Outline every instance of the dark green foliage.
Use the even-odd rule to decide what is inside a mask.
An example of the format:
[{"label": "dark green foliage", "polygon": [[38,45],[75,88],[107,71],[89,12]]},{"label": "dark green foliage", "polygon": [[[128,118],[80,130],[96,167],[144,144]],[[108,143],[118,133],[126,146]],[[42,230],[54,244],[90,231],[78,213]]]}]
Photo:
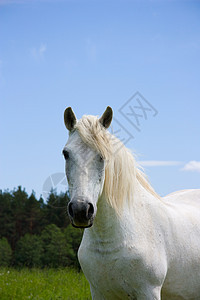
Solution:
[{"label": "dark green foliage", "polygon": [[58,195],[53,191],[52,191],[49,196],[47,201],[47,205],[45,207],[45,215],[48,220],[48,221],[50,224],[54,224],[60,228],[63,228],[69,225],[70,222],[68,217],[67,216],[67,205],[69,201],[69,199],[66,193],[62,193],[59,195]]},{"label": "dark green foliage", "polygon": [[46,227],[43,231],[41,235],[41,239],[43,243],[43,250],[42,261],[44,266],[54,267],[65,266],[67,265],[67,244],[64,235],[61,231],[56,225],[52,224]]},{"label": "dark green foliage", "polygon": [[14,198],[13,194],[8,192],[9,191],[5,191],[3,194],[1,191],[0,196],[0,238],[2,237],[6,237],[10,243],[11,245],[12,243],[12,237],[14,236],[15,232],[14,210],[13,207],[13,198]]},{"label": "dark green foliage", "polygon": [[10,265],[12,255],[12,251],[10,246],[6,238],[2,238],[1,240],[0,238],[0,266],[6,267]]},{"label": "dark green foliage", "polygon": [[40,267],[41,265],[41,259],[43,251],[43,247],[41,239],[40,236],[27,234],[21,238],[18,242],[14,253],[14,261],[15,265],[21,267],[25,266],[30,267]]},{"label": "dark green foliage", "polygon": [[15,249],[16,244],[19,239],[27,233],[40,233],[45,226],[44,219],[44,208],[42,208],[43,203],[42,203],[36,199],[33,192],[29,197],[27,193],[19,186],[17,190],[16,189],[11,192],[6,191],[6,192],[0,194],[0,237],[6,237],[11,245],[12,249]]},{"label": "dark green foliage", "polygon": [[32,193],[28,198],[25,204],[25,220],[28,232],[31,234],[35,234],[40,233],[44,225],[44,221],[43,220],[44,214],[42,209],[43,203],[41,198],[40,201],[37,200],[34,193]]},{"label": "dark green foliage", "polygon": [[19,187],[11,192],[7,191],[3,192],[0,189],[0,238],[4,238],[0,241],[0,265],[3,258],[2,253],[6,252],[1,249],[8,248],[6,256],[4,255],[6,262],[10,262],[12,252],[12,263],[14,266],[41,267],[55,267],[72,266],[79,267],[77,257],[77,253],[82,237],[82,231],[78,229],[74,229],[70,224],[67,214],[67,205],[69,201],[68,193],[64,193],[57,195],[55,191],[51,192],[46,204],[41,197],[38,201],[35,196],[34,192],[29,196],[23,188]]},{"label": "dark green foliage", "polygon": [[74,265],[78,267],[79,265],[77,254],[79,246],[81,242],[82,238],[83,230],[72,227],[73,226],[68,226],[64,231],[65,238],[67,242],[68,246],[68,251],[69,257],[71,261]]}]

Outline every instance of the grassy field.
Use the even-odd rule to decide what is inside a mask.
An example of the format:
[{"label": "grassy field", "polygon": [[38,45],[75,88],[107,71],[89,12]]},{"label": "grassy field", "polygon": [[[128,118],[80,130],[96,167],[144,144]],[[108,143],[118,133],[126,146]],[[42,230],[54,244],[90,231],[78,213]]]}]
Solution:
[{"label": "grassy field", "polygon": [[0,268],[0,300],[23,300],[28,299],[41,300],[45,299],[50,300],[59,299],[84,300],[91,299],[89,285],[84,276],[83,273],[78,273],[77,271],[69,269],[58,270],[48,269],[44,270],[34,269],[31,270],[27,269],[23,269],[21,270]]}]

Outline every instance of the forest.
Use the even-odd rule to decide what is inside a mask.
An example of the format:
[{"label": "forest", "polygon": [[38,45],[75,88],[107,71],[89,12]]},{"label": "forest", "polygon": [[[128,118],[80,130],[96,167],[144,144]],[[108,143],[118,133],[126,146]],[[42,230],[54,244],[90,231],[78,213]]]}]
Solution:
[{"label": "forest", "polygon": [[69,197],[67,192],[58,194],[52,190],[46,202],[41,196],[38,200],[33,191],[29,196],[23,187],[19,186],[18,188],[11,190],[0,191],[0,266],[24,267],[36,267],[43,268],[48,267],[57,268],[69,266],[79,269],[80,268],[77,257],[78,248],[81,241],[83,230],[73,228],[67,215],[67,205],[69,201]]}]

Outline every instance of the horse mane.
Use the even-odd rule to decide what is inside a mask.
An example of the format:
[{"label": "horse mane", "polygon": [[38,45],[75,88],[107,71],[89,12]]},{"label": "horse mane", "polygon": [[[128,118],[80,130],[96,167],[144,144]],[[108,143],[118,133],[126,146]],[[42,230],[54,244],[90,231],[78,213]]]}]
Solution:
[{"label": "horse mane", "polygon": [[105,178],[103,191],[111,206],[119,213],[123,207],[124,203],[128,201],[129,206],[133,200],[133,196],[138,182],[142,185],[144,189],[159,199],[159,195],[156,193],[147,180],[146,176],[140,168],[130,150],[124,146],[124,144],[101,125],[97,117],[93,116],[85,115],[76,123],[75,127],[84,143],[85,143],[98,152],[105,160]]}]

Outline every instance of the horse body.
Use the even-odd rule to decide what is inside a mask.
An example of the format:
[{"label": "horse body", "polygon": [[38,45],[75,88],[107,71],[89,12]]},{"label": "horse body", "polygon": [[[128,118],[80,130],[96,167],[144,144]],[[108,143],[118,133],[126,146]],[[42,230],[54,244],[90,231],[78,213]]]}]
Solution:
[{"label": "horse body", "polygon": [[92,294],[94,299],[160,299],[161,291],[162,290],[162,300],[191,299],[200,299],[200,269],[199,265],[200,259],[200,190],[192,190],[177,194],[179,198],[175,200],[175,194],[172,198],[165,197],[164,201],[159,201],[143,191],[143,197],[138,199],[139,203],[134,199],[135,205],[140,208],[136,213],[126,211],[126,218],[122,222],[116,217],[115,213],[111,207],[105,205],[105,199],[99,199],[100,203],[93,227],[85,230],[82,242],[79,249],[79,260],[84,273],[90,283]]},{"label": "horse body", "polygon": [[200,190],[186,190],[184,191],[177,192],[163,198],[165,205],[167,205],[167,213],[171,220],[170,224],[168,237],[164,237],[166,241],[169,241],[167,245],[168,257],[168,268],[166,277],[162,291],[163,299],[200,299],[200,224]]},{"label": "horse body", "polygon": [[65,112],[65,124],[70,132],[69,139],[63,151],[66,161],[66,173],[68,180],[71,200],[68,206],[69,215],[73,226],[85,228],[83,238],[78,253],[78,257],[84,273],[90,284],[93,300],[124,300],[128,299],[147,300],[166,300],[200,300],[200,190],[187,190],[173,193],[161,199],[154,191],[146,180],[142,172],[136,167],[136,163],[132,155],[124,146],[117,152],[115,146],[120,141],[110,137],[106,130],[112,119],[112,108],[107,109],[100,119],[87,115],[77,122],[72,110],[68,108]]}]

